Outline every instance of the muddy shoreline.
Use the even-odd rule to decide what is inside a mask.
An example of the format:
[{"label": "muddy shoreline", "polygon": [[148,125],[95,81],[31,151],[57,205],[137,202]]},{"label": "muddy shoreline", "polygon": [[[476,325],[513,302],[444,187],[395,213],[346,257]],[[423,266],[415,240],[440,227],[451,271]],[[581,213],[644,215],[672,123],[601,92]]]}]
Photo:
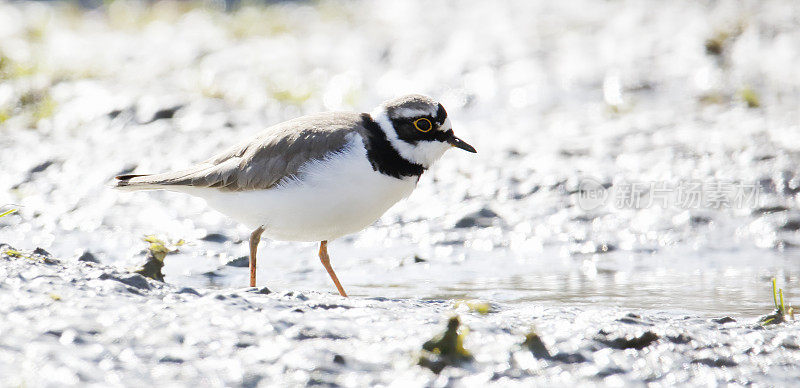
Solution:
[{"label": "muddy shoreline", "polygon": [[[4,281],[0,287],[0,327],[4,328],[0,349],[0,385],[53,386],[97,384],[112,386],[195,384],[213,386],[307,385],[316,384],[350,386],[401,383],[413,386],[499,384],[662,384],[789,384],[800,377],[800,330],[795,323],[763,326],[754,319],[704,318],[645,310],[580,307],[551,308],[533,305],[492,303],[487,308],[449,300],[427,300],[353,297],[343,298],[331,293],[307,291],[272,292],[256,288],[219,290],[183,287],[155,281],[134,273],[92,262],[57,259],[42,251],[0,256]],[[461,318],[464,347],[472,358],[437,368],[418,366],[425,343],[444,331],[447,321],[454,316]],[[533,329],[542,341],[539,350],[524,343]],[[4,244],[0,253],[12,249]]]}]

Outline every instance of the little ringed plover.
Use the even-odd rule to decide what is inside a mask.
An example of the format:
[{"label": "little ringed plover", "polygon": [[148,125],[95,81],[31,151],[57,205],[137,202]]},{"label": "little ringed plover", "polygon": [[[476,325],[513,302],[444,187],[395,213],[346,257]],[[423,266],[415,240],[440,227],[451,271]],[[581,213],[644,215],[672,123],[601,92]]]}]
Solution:
[{"label": "little ringed plover", "polygon": [[232,147],[194,166],[183,170],[149,175],[124,175],[116,177],[116,188],[127,190],[167,190],[185,193],[205,199],[211,207],[250,227],[250,287],[256,285],[256,252],[262,234],[272,239],[288,241],[320,241],[319,257],[342,297],[346,294],[331,266],[326,242],[359,231],[371,224],[393,205],[410,194],[416,186],[421,175],[452,146],[475,154],[474,148],[454,135],[451,123],[443,106],[431,98],[420,95],[408,95],[384,102],[371,113],[331,112],[300,117],[270,127],[255,137]]}]

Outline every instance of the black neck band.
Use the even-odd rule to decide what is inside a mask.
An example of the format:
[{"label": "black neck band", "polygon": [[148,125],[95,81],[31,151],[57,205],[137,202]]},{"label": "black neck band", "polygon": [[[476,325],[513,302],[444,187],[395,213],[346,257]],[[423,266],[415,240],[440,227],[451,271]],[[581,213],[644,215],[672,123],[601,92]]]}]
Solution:
[{"label": "black neck band", "polygon": [[362,118],[363,124],[366,129],[368,134],[365,140],[365,144],[367,151],[367,156],[374,170],[387,175],[399,178],[415,176],[419,177],[425,170],[424,166],[409,161],[401,156],[397,150],[392,146],[378,123],[374,121],[369,114],[363,113]]}]

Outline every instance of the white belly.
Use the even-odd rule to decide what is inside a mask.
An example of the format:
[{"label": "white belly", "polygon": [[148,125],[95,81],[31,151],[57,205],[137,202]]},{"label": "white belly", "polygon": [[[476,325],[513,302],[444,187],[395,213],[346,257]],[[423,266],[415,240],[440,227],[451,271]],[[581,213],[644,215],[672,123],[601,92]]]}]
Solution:
[{"label": "white belly", "polygon": [[265,236],[272,239],[290,241],[315,241],[330,240],[359,231],[370,225],[395,203],[409,195],[415,187],[418,177],[399,179],[373,171],[359,137],[349,143],[346,151],[321,161],[309,162],[300,169],[302,180],[288,179],[272,189],[256,191],[236,192],[225,192],[214,189],[196,189],[187,192],[205,199],[210,206],[253,229],[263,226]]}]

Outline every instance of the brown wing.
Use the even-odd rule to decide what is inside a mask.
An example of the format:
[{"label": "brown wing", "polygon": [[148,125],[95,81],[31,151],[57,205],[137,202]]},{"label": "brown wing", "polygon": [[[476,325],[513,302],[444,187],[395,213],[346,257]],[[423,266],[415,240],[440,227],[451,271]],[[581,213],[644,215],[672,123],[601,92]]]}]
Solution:
[{"label": "brown wing", "polygon": [[301,166],[306,162],[323,158],[330,153],[342,150],[348,141],[347,135],[353,133],[365,134],[361,115],[356,113],[331,112],[302,117],[279,124],[269,128],[253,139],[233,147],[191,168],[185,170],[152,175],[133,175],[117,177],[117,187],[143,188],[159,188],[159,186],[180,186],[209,187],[227,191],[240,191],[269,189],[286,177],[297,175]]}]

